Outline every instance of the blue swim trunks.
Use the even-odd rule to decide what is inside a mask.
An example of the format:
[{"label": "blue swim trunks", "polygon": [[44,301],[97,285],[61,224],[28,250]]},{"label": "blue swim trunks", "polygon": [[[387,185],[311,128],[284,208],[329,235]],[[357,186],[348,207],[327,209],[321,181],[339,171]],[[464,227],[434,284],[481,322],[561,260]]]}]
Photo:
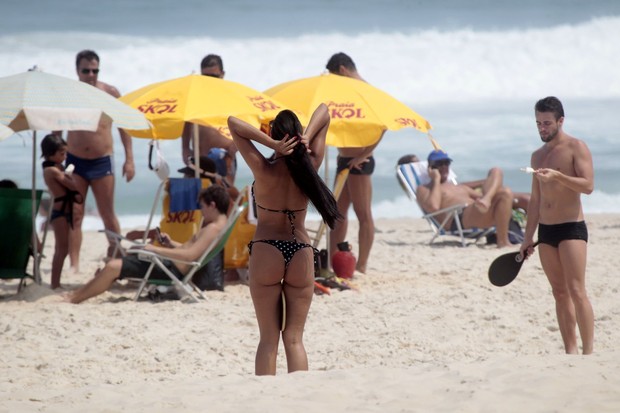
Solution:
[{"label": "blue swim trunks", "polygon": [[106,156],[95,159],[88,159],[80,158],[68,152],[65,165],[73,164],[75,168],[74,173],[82,177],[87,181],[91,181],[105,177],[114,175],[113,169],[113,163],[111,155]]}]

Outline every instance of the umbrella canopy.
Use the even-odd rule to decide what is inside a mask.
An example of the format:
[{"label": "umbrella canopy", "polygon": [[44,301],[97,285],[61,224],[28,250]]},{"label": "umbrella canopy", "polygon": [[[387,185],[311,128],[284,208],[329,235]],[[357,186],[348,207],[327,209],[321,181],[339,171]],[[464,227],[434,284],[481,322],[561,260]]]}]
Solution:
[{"label": "umbrella canopy", "polygon": [[[96,131],[100,121],[104,116],[110,119],[119,127],[133,129],[148,129],[150,125],[142,113],[130,107],[103,91],[86,83],[38,71],[34,70],[23,73],[0,78],[0,124],[15,131],[33,130],[32,173],[32,204],[33,238],[32,245],[36,245],[36,161],[36,130],[81,130]],[[38,250],[34,247],[34,274],[36,281],[40,283]]]},{"label": "umbrella canopy", "polygon": [[271,97],[239,83],[203,75],[190,75],[183,77],[154,83],[122,96],[120,100],[144,113],[154,127],[148,131],[127,131],[131,135],[135,137],[158,139],[175,139],[181,136],[185,122],[215,127],[225,136],[231,137],[227,127],[227,118],[231,115],[241,118],[257,126],[263,121],[273,119],[284,106]]},{"label": "umbrella canopy", "polygon": [[96,131],[101,117],[105,116],[113,120],[117,127],[132,129],[149,129],[150,125],[142,113],[128,106],[102,90],[83,82],[39,71],[29,71],[24,73],[0,78],[0,123],[16,131],[29,130],[81,130]]},{"label": "umbrella canopy", "polygon": [[339,147],[363,147],[372,145],[377,142],[384,130],[396,130],[406,127],[411,127],[426,133],[432,128],[429,122],[404,104],[388,94],[373,86],[363,81],[333,74],[325,74],[319,76],[294,80],[277,85],[265,91],[267,95],[271,96],[294,110],[309,114],[322,102],[328,106],[331,119],[327,140],[328,145]]}]

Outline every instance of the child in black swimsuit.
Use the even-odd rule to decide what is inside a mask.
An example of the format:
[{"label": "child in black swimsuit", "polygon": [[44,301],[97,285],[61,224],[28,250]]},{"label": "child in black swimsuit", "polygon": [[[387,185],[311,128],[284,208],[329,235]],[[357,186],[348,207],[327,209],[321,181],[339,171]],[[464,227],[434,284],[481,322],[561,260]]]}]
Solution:
[{"label": "child in black swimsuit", "polygon": [[83,198],[75,189],[75,185],[69,171],[65,171],[63,164],[66,158],[67,150],[67,144],[62,138],[54,134],[49,134],[41,142],[42,155],[45,160],[42,165],[44,180],[53,197],[53,206],[49,220],[54,230],[55,242],[55,250],[52,265],[51,288],[54,289],[60,287],[60,277],[65,258],[68,254],[69,232],[73,225],[73,202],[83,203]]}]

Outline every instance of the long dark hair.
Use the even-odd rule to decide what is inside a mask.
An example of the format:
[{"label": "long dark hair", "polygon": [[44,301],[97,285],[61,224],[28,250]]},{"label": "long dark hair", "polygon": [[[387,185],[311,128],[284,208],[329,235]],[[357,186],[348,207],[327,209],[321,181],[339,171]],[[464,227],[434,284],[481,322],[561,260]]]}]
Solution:
[{"label": "long dark hair", "polygon": [[[337,208],[337,204],[332,193],[320,177],[315,169],[307,152],[306,147],[302,144],[297,144],[290,155],[284,157],[286,165],[293,180],[298,187],[309,199],[327,225],[333,229],[336,220],[343,219]],[[290,137],[301,136],[303,132],[302,126],[296,115],[291,110],[282,110],[276,117],[272,123],[271,132],[272,139],[277,140],[281,140],[287,135]]]}]

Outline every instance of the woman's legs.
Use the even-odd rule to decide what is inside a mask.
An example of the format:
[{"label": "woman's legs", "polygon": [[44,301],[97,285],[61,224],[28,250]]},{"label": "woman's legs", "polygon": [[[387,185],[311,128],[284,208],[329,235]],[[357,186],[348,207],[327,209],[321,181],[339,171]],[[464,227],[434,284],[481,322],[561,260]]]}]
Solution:
[{"label": "woman's legs", "polygon": [[290,262],[284,278],[284,291],[287,303],[286,310],[286,327],[282,335],[287,360],[288,372],[303,370],[308,370],[308,360],[303,341],[304,328],[314,292],[314,268],[313,251],[310,247],[298,251]]},{"label": "woman's legs", "polygon": [[[286,328],[282,335],[287,359],[288,371],[307,370],[308,366],[307,356],[303,344],[303,332],[313,293],[313,274],[314,268],[312,248],[303,248],[295,254],[284,275],[284,260],[280,251],[273,246],[263,243],[255,243],[252,248],[252,254],[250,258],[250,288],[260,332],[260,340],[257,351],[255,363],[255,374],[260,375],[275,375],[276,369],[277,353],[280,335],[280,298],[283,287],[286,301]],[[281,281],[284,276],[284,288]]]},{"label": "woman's legs", "polygon": [[255,243],[252,247],[252,252],[249,263],[250,279],[249,284],[258,324],[260,337],[255,360],[255,375],[275,375],[278,345],[280,336],[279,321],[279,310],[278,306],[282,288],[281,280],[284,272],[284,261],[279,251],[271,245],[263,243]]}]

